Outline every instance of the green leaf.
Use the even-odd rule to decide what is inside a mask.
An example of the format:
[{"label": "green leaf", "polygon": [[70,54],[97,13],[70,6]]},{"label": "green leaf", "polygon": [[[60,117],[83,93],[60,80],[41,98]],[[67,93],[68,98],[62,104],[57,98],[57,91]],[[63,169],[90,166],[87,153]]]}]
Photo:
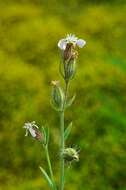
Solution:
[{"label": "green leaf", "polygon": [[46,145],[46,132],[44,127],[42,126],[41,130],[44,137],[43,141],[43,145]]},{"label": "green leaf", "polygon": [[41,167],[39,167],[44,177],[51,188],[52,190],[53,188],[53,184],[50,178],[44,169],[40,166]]},{"label": "green leaf", "polygon": [[46,143],[48,146],[49,140],[49,128],[47,127],[45,128],[46,136]]},{"label": "green leaf", "polygon": [[73,124],[71,123],[73,122],[71,122],[66,129],[64,133],[64,138],[66,141],[72,129]]},{"label": "green leaf", "polygon": [[73,97],[66,101],[65,108],[66,106],[66,108],[71,106],[75,99],[76,95],[73,95]]}]

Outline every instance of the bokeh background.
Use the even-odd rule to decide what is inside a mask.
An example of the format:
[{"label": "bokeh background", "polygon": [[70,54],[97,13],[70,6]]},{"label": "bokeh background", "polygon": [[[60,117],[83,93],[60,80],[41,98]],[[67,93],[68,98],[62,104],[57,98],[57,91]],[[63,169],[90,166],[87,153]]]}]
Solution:
[{"label": "bokeh background", "polygon": [[57,46],[57,41],[68,33],[73,33],[87,41],[87,45],[79,51],[78,68],[76,77],[71,84],[71,95],[76,91],[76,100],[72,106],[66,113],[66,126],[72,119],[74,125],[72,133],[66,144],[71,145],[76,144],[81,147],[80,158],[80,162],[75,164],[66,171],[66,190],[126,190],[126,1],[116,0],[49,0],[0,0],[0,190],[44,190],[48,189],[47,183],[42,177],[38,167],[40,165],[47,169],[47,166],[43,150],[39,143],[31,138],[24,137],[25,133],[22,127],[24,122],[35,120],[39,126],[48,125],[51,131],[50,148],[56,180],[58,180],[59,155],[57,151],[58,147],[59,135],[58,117],[56,113],[50,106],[51,80],[59,79],[60,75],[58,70],[60,59],[60,52]]}]

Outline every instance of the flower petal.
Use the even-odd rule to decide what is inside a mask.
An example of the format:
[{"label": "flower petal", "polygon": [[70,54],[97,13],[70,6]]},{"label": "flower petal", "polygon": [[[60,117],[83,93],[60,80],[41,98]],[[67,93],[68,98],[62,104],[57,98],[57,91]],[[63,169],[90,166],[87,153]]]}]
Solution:
[{"label": "flower petal", "polygon": [[69,43],[76,43],[78,38],[73,34],[68,34],[66,38],[66,41]]},{"label": "flower petal", "polygon": [[82,40],[84,39],[81,39],[77,40],[76,44],[81,48],[86,44],[86,41]]},{"label": "flower petal", "polygon": [[33,122],[32,127],[36,127],[38,129],[40,128],[34,123]]},{"label": "flower petal", "polygon": [[67,43],[65,39],[61,39],[58,43],[58,47],[62,50],[65,50],[66,48]]},{"label": "flower petal", "polygon": [[34,129],[33,128],[29,128],[29,132],[31,133],[32,137],[36,137],[36,134]]},{"label": "flower petal", "polygon": [[28,130],[26,129],[25,137],[26,136],[28,136]]}]

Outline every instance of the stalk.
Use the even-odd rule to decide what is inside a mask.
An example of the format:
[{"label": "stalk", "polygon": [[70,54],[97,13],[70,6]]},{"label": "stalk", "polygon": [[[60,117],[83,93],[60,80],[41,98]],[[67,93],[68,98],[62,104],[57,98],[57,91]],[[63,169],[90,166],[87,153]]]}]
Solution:
[{"label": "stalk", "polygon": [[[61,154],[62,154],[62,152],[63,152],[65,148],[64,133],[64,115],[65,105],[67,97],[68,87],[68,80],[65,84],[65,96],[63,105],[63,109],[60,113],[60,129],[61,137],[60,150]],[[64,160],[63,156],[61,155],[60,158],[60,190],[64,190]]]},{"label": "stalk", "polygon": [[[68,88],[69,84],[69,80],[65,81],[65,93],[64,106],[65,107],[66,99],[67,101]],[[64,109],[65,109],[66,108],[64,108]]]},{"label": "stalk", "polygon": [[[65,145],[64,140],[64,110],[60,112],[60,128],[61,138],[60,149],[61,155],[64,150]],[[64,159],[62,155],[60,157],[60,190],[64,190]]]}]

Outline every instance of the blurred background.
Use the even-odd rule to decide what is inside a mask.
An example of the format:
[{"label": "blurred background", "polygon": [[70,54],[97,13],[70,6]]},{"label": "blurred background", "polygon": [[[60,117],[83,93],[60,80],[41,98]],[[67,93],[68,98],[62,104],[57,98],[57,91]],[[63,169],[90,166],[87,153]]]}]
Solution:
[{"label": "blurred background", "polygon": [[71,84],[71,95],[76,92],[76,100],[72,106],[66,113],[66,126],[72,119],[74,125],[72,133],[66,145],[71,145],[76,144],[81,147],[80,158],[80,162],[72,165],[66,172],[66,190],[126,190],[126,88],[126,1],[118,0],[72,0],[66,1],[50,0],[0,0],[0,190],[48,190],[47,183],[42,177],[38,167],[40,165],[47,169],[47,166],[44,153],[41,145],[30,137],[24,137],[25,131],[22,127],[26,121],[36,121],[39,126],[48,125],[51,131],[50,148],[56,180],[58,180],[58,169],[59,165],[58,161],[59,157],[57,150],[59,146],[59,122],[57,114],[50,106],[51,80],[56,80],[60,78],[59,72],[60,52],[57,46],[58,40],[62,38],[68,33],[73,33],[87,41],[87,45],[79,51],[78,70],[75,78]]}]

